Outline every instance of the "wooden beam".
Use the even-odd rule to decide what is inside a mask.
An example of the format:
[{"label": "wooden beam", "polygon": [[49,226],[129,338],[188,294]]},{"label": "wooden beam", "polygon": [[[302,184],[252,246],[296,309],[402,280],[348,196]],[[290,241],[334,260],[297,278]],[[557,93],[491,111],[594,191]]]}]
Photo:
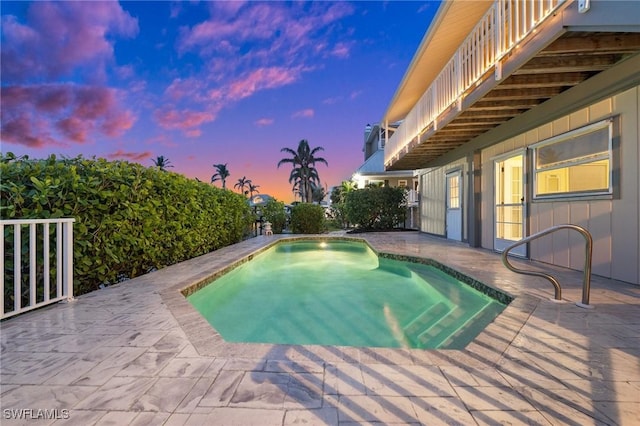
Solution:
[{"label": "wooden beam", "polygon": [[531,60],[518,70],[513,73],[513,75],[535,74],[563,73],[572,72],[583,72],[602,71],[609,68],[624,57],[620,54],[605,54],[603,55],[571,55],[563,56],[559,55],[536,57]]},{"label": "wooden beam", "polygon": [[494,126],[499,124],[505,121],[505,117],[490,117],[482,119],[457,119],[448,124],[447,127],[468,127],[472,128]]},{"label": "wooden beam", "polygon": [[497,101],[491,100],[485,101],[484,99],[477,102],[468,109],[473,110],[477,110],[479,109],[487,111],[494,110],[527,109],[533,108],[543,101],[539,99],[525,99],[503,100]]},{"label": "wooden beam", "polygon": [[562,91],[562,87],[542,87],[534,88],[512,89],[504,89],[500,86],[487,94],[483,99],[489,101],[524,99],[548,99],[558,94]]},{"label": "wooden beam", "polygon": [[479,119],[507,117],[511,117],[516,116],[526,111],[526,109],[509,109],[492,111],[482,110],[470,110],[468,109],[459,115],[458,118],[463,119]]},{"label": "wooden beam", "polygon": [[555,41],[541,52],[540,55],[575,54],[630,53],[636,52],[640,50],[640,33],[575,33],[570,36],[563,37]]},{"label": "wooden beam", "polygon": [[582,72],[578,72],[574,73],[559,73],[543,74],[521,75],[513,75],[507,78],[500,86],[502,88],[508,88],[512,89],[517,88],[539,88],[565,86],[574,86],[582,82],[591,76],[593,74]]}]

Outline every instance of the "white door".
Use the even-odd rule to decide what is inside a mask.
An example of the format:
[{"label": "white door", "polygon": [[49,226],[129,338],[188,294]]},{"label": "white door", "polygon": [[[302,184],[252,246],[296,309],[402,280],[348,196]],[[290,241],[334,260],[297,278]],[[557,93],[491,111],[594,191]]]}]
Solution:
[{"label": "white door", "polygon": [[460,170],[446,174],[446,219],[446,237],[453,240],[460,241],[462,240],[462,175]]},{"label": "white door", "polygon": [[[514,243],[522,239],[525,231],[524,174],[524,153],[517,154],[495,160],[495,222],[494,245],[495,250],[501,252]],[[521,256],[526,257],[527,253],[527,248],[525,244],[514,249],[510,253]]]}]

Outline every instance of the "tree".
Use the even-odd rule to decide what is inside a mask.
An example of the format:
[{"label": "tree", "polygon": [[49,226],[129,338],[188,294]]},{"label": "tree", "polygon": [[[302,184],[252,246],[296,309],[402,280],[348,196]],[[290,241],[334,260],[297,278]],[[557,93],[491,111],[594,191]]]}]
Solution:
[{"label": "tree", "polygon": [[406,212],[406,192],[403,188],[399,188],[376,186],[369,186],[366,188],[349,192],[345,198],[345,211],[347,220],[362,229],[367,230],[373,229],[382,230],[389,230],[401,225],[404,220],[404,216]]},{"label": "tree", "polygon": [[341,185],[333,188],[330,196],[331,198],[331,214],[338,225],[344,228],[349,228],[349,222],[347,219],[345,206],[346,204],[346,198],[349,193],[357,189],[357,183],[350,180],[344,180]]},{"label": "tree", "polygon": [[174,167],[171,163],[171,161],[167,158],[162,155],[158,156],[156,157],[158,158],[150,160],[154,163],[154,165],[164,172],[167,168]]},{"label": "tree", "polygon": [[312,183],[312,201],[315,202],[321,203],[324,199],[326,196],[326,191],[325,187],[322,186],[314,183]]},{"label": "tree", "polygon": [[320,147],[311,148],[307,140],[304,139],[300,141],[296,150],[288,148],[282,148],[281,151],[290,154],[291,158],[283,158],[278,163],[278,169],[282,164],[289,163],[293,166],[289,179],[289,183],[292,183],[295,188],[297,185],[301,195],[302,202],[311,202],[312,198],[313,188],[312,184],[321,184],[315,164],[318,163],[323,163],[328,166],[327,161],[321,157],[316,157],[317,153],[325,149]]},{"label": "tree", "polygon": [[257,193],[261,192],[257,189],[261,186],[259,185],[254,185],[253,183],[249,183],[248,189],[249,193],[249,196],[252,197],[254,193]]},{"label": "tree", "polygon": [[211,183],[220,180],[222,184],[222,188],[226,190],[226,180],[230,175],[230,173],[227,167],[227,163],[223,164],[215,164],[212,166],[216,169],[216,173],[213,174],[211,178]]},{"label": "tree", "polygon": [[[249,191],[248,190],[248,189],[252,183],[252,181],[251,180],[246,178],[246,176],[242,176],[244,177],[238,179],[237,183],[234,186],[234,188],[239,189],[241,194],[247,195]],[[247,190],[244,189],[247,188]]]}]

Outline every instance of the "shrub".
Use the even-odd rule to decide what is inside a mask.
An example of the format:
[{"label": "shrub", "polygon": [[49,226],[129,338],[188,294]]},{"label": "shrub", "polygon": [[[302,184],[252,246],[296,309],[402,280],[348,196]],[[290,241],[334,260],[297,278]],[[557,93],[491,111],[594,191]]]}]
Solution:
[{"label": "shrub", "polygon": [[281,234],[286,224],[287,219],[287,215],[285,209],[285,204],[281,202],[274,199],[270,199],[262,208],[263,216],[264,220],[270,222],[272,226],[272,230],[274,234]]},{"label": "shrub", "polygon": [[355,190],[346,194],[345,208],[346,219],[354,225],[366,230],[379,230],[392,229],[404,221],[404,217],[406,210],[406,193],[403,188],[381,187],[369,187],[362,189]]},{"label": "shrub", "polygon": [[81,157],[59,160],[52,156],[44,160],[17,159],[10,153],[5,156],[0,155],[0,172],[2,176],[0,214],[3,219],[18,219],[72,217],[76,219],[74,226],[74,294],[81,294],[96,289],[102,284],[113,283],[140,275],[211,251],[242,240],[249,232],[252,219],[246,200],[241,195],[186,178],[182,175],[123,161],[110,162],[103,159],[86,159]]},{"label": "shrub", "polygon": [[313,234],[325,232],[325,212],[323,207],[317,204],[301,203],[294,206],[291,213],[291,229],[293,233],[304,234]]}]

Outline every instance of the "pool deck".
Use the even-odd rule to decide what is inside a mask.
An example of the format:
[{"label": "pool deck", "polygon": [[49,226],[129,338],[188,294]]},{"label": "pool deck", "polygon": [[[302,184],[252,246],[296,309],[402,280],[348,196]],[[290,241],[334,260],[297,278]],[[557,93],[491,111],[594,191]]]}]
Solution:
[{"label": "pool deck", "polygon": [[[0,395],[2,425],[22,424],[35,425],[225,425],[362,424],[489,425],[497,424],[576,425],[640,425],[640,287],[593,276],[590,302],[595,309],[583,309],[573,304],[581,300],[582,272],[549,267],[561,281],[565,303],[552,303],[553,287],[544,279],[508,272],[497,254],[415,232],[359,234],[380,252],[431,258],[516,297],[513,303],[464,350],[371,349],[346,347],[225,343],[188,303],[179,291],[204,279],[280,237],[258,237],[90,294],[1,322]],[[17,420],[10,417],[43,415],[42,409],[60,419]],[[514,260],[515,265],[537,268],[542,265]]]}]

